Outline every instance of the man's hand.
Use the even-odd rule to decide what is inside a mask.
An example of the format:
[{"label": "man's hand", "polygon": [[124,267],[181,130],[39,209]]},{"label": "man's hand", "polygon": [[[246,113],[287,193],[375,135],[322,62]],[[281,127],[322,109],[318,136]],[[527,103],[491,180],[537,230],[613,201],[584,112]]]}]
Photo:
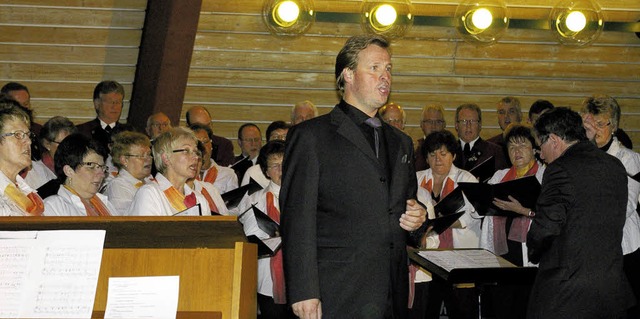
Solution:
[{"label": "man's hand", "polygon": [[411,199],[406,201],[406,211],[400,218],[400,227],[408,231],[414,231],[418,229],[426,220],[426,211],[422,205],[418,204],[415,199]]},{"label": "man's hand", "polygon": [[319,299],[310,299],[297,302],[292,305],[293,312],[296,316],[303,319],[320,319],[322,316],[321,303]]}]

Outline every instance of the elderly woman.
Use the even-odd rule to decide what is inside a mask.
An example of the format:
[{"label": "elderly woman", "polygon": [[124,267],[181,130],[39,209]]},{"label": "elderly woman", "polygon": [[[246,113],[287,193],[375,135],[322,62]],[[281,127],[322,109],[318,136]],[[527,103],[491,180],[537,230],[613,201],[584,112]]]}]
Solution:
[{"label": "elderly woman", "polygon": [[[284,155],[285,143],[280,140],[272,140],[261,148],[257,161],[262,171],[270,181],[267,187],[243,199],[239,206],[241,212],[248,210],[253,205],[274,221],[279,224],[280,220],[280,213],[278,200],[282,175],[282,163]],[[273,257],[258,258],[258,302],[262,318],[296,318],[286,304],[282,263],[282,251],[278,250]],[[261,239],[266,239],[271,237],[259,228],[253,211],[249,211],[240,217],[240,221],[243,225],[244,231],[247,236],[254,235]]]},{"label": "elderly woman", "polygon": [[37,216],[42,215],[44,208],[43,201],[33,189],[23,179],[18,173],[31,165],[31,143],[29,127],[29,117],[16,102],[0,101],[0,216]]},{"label": "elderly woman", "polygon": [[32,167],[28,170],[25,180],[32,188],[38,188],[50,181],[56,179],[54,163],[54,156],[58,146],[65,137],[77,131],[76,127],[68,118],[60,116],[55,116],[48,120],[43,126],[40,132],[39,140],[41,145],[41,153],[38,160],[32,161]]},{"label": "elderly woman", "polygon": [[[501,256],[516,265],[521,266],[534,266],[528,261],[526,239],[530,223],[533,216],[532,207],[524,207],[515,199],[510,196],[510,200],[493,199],[493,204],[502,210],[514,212],[518,216],[486,216],[482,228],[481,247]],[[541,184],[545,166],[535,159],[536,145],[531,127],[518,124],[510,124],[505,131],[505,138],[508,155],[513,167],[497,171],[487,183],[496,184],[534,175]],[[514,319],[526,317],[526,307],[529,295],[529,288],[515,285],[509,286],[490,287],[487,292],[491,294],[496,318]]]},{"label": "elderly woman", "polygon": [[[211,183],[201,180],[197,176],[194,178],[187,179],[187,185],[197,193],[201,194],[206,199],[211,211],[211,215],[229,215],[229,212],[217,188]],[[207,152],[203,143],[199,140],[197,144],[199,151],[204,155],[198,166],[198,171],[201,171],[201,167],[206,161],[207,156],[210,156],[210,152]]]},{"label": "elderly woman", "polygon": [[[158,170],[155,181],[144,185],[137,191],[127,215],[148,215],[171,216],[186,210],[185,214],[201,215],[210,215],[210,208],[205,198],[186,184],[187,180],[197,176],[202,154],[197,148],[197,139],[191,129],[180,127],[176,127],[158,136],[155,140],[152,148],[155,164]],[[192,210],[196,204],[200,204],[200,211],[196,213]]]},{"label": "elderly woman", "polygon": [[77,133],[65,138],[58,147],[54,161],[56,173],[62,185],[59,189],[57,195],[49,196],[44,200],[45,206],[44,215],[53,216],[110,216],[118,214],[115,209],[104,195],[98,193],[104,179],[107,168],[104,163],[105,153],[100,145],[81,134]]},{"label": "elderly woman", "polygon": [[[509,201],[494,199],[493,204],[500,209],[517,213],[518,217],[496,216],[487,216],[484,221],[481,240],[481,247],[503,257],[513,263],[520,266],[532,266],[527,259],[526,235],[533,215],[532,207],[524,207],[516,200],[511,197]],[[535,159],[535,140],[530,127],[516,124],[512,124],[505,131],[506,148],[513,167],[497,171],[487,183],[496,184],[534,175],[541,184],[544,171],[544,166]]]},{"label": "elderly woman", "polygon": [[198,139],[203,145],[204,149],[203,156],[203,164],[199,174],[200,180],[212,184],[217,188],[220,193],[225,193],[231,190],[238,188],[238,179],[234,170],[228,167],[221,166],[211,157],[213,149],[213,133],[211,129],[208,125],[194,124],[189,127],[194,133]]},{"label": "elderly woman", "polygon": [[[595,129],[595,142],[598,147],[607,153],[619,159],[625,167],[628,175],[633,176],[640,172],[640,155],[624,146],[615,135],[618,129],[621,115],[620,106],[614,98],[606,95],[595,95],[583,101],[582,112],[585,127],[591,126],[591,135]],[[640,190],[640,183],[628,177],[628,197],[625,224],[623,228],[622,249],[624,256],[624,269],[635,294],[637,303],[629,312],[629,318],[640,318],[640,275],[637,270],[640,266],[640,217],[636,211]]]},{"label": "elderly woman", "polygon": [[[455,189],[459,182],[479,182],[472,174],[453,165],[459,145],[458,141],[451,132],[444,130],[431,132],[425,139],[421,146],[422,154],[428,163],[428,169],[417,172],[418,190],[418,200],[428,206],[434,206]],[[424,236],[422,246],[428,248],[478,248],[479,244],[481,217],[476,213],[474,208],[465,197],[465,206],[460,210],[465,212],[455,223],[440,235],[430,232]],[[425,272],[419,271],[415,278],[416,286],[414,304],[409,317],[414,318],[435,317],[440,309],[441,295],[441,288],[431,284],[427,285],[424,283],[431,281],[431,277]],[[436,217],[428,208],[430,220]]]},{"label": "elderly woman", "polygon": [[124,131],[112,137],[113,143],[111,147],[111,156],[114,164],[118,170],[117,176],[108,183],[105,189],[104,193],[109,199],[120,215],[125,215],[130,207],[136,192],[150,178],[152,164],[151,145],[149,138],[145,135],[141,133],[129,131]]}]

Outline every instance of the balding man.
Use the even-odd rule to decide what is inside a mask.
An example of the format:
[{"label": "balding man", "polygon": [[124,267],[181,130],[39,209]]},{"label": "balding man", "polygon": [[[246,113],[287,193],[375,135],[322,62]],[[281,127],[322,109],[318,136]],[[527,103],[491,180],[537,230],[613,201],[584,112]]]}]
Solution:
[{"label": "balding man", "polygon": [[[213,144],[212,157],[215,161],[217,163],[222,166],[228,166],[234,163],[233,144],[226,138],[214,134],[211,139]],[[202,106],[194,106],[186,112],[186,122],[188,126],[195,124],[202,124],[211,127],[212,118],[208,110]]]},{"label": "balding man", "polygon": [[30,93],[27,87],[22,84],[15,82],[9,82],[0,89],[0,93],[6,94],[20,104],[21,107],[27,112],[30,117],[30,131],[37,135],[41,131],[42,125],[34,122],[33,117],[33,110],[30,101]]},{"label": "balding man", "polygon": [[291,112],[291,121],[292,125],[298,124],[304,121],[318,116],[318,112],[316,107],[311,101],[305,100],[306,101],[299,102],[294,105]]},{"label": "balding man", "polygon": [[148,117],[146,127],[146,132],[152,142],[159,135],[166,131],[170,130],[172,127],[171,122],[168,116],[162,112],[157,112],[159,113],[155,113]]},{"label": "balding man", "polygon": [[403,131],[406,123],[406,114],[400,105],[392,102],[391,102],[379,108],[378,112],[383,121]]}]

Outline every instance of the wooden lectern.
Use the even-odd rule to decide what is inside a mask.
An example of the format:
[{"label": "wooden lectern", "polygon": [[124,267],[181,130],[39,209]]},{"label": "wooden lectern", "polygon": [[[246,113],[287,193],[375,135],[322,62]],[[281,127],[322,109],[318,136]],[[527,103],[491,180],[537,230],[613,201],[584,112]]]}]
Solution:
[{"label": "wooden lectern", "polygon": [[215,318],[232,319],[255,318],[256,314],[257,256],[256,246],[247,242],[241,226],[235,216],[205,216],[201,217],[0,217],[0,230],[9,231],[44,230],[84,230],[105,229],[106,233],[104,248],[93,313],[102,314],[106,308],[108,281],[109,277],[160,276],[180,275],[180,284],[178,308],[178,318]]}]

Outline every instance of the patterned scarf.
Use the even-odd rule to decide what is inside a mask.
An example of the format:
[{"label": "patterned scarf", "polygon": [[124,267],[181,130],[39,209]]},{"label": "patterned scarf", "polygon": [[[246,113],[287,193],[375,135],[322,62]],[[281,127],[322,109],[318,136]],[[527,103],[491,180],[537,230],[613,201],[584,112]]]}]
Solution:
[{"label": "patterned scarf", "polygon": [[25,212],[32,216],[41,216],[44,210],[44,205],[42,200],[38,194],[34,192],[32,192],[26,195],[22,192],[13,184],[9,184],[4,191],[4,195],[11,199],[15,203]]}]

